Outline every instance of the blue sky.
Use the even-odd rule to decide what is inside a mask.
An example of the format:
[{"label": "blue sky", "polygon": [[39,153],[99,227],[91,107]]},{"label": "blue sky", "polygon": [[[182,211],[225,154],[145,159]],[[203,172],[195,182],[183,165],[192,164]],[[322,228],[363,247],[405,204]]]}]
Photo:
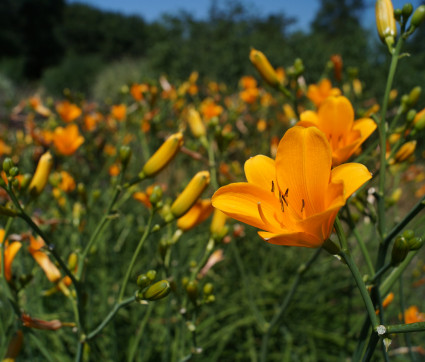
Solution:
[{"label": "blue sky", "polygon": [[[218,2],[220,8],[224,8],[227,2],[226,0],[66,0],[70,3],[77,2],[89,4],[101,9],[131,15],[135,14],[139,15],[148,21],[153,21],[158,19],[163,13],[176,14],[181,10],[187,11],[193,14],[195,18],[201,19],[206,17],[212,1]],[[294,28],[308,30],[309,25],[320,6],[320,0],[242,0],[241,2],[247,5],[249,9],[253,9],[257,13],[264,16],[275,13],[282,12],[289,17],[293,17],[297,19],[297,23]],[[364,25],[368,27],[375,26],[374,19],[374,0],[365,0],[367,7],[367,11],[364,18]],[[393,0],[394,8],[399,7],[401,8],[408,0]],[[410,0],[416,9],[421,0]]]}]

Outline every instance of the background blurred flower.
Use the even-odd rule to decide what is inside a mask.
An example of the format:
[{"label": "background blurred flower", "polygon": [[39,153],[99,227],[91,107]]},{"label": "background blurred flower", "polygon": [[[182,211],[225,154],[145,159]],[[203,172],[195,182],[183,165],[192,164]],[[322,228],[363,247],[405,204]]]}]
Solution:
[{"label": "background blurred flower", "polygon": [[79,107],[66,100],[61,102],[56,105],[56,110],[61,118],[67,123],[71,122],[80,116],[82,112],[80,107]]},{"label": "background blurred flower", "polygon": [[60,154],[68,156],[74,154],[84,141],[84,137],[80,135],[78,127],[76,124],[70,124],[65,128],[61,127],[57,127],[54,131],[53,136],[53,143],[56,149]]}]

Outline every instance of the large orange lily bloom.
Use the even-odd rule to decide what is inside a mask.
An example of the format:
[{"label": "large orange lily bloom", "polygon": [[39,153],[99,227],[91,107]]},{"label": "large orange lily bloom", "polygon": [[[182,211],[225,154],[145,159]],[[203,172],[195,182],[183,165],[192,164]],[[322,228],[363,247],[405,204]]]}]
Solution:
[{"label": "large orange lily bloom", "polygon": [[326,136],[331,146],[333,166],[339,165],[349,159],[353,154],[369,136],[373,133],[377,126],[375,122],[370,118],[363,118],[355,121],[353,108],[349,100],[343,96],[330,97],[319,107],[317,112],[311,111],[306,111],[301,114],[300,121],[297,125],[305,127],[309,127],[313,126],[319,128]]},{"label": "large orange lily bloom", "polygon": [[219,209],[232,218],[261,229],[259,235],[266,241],[273,244],[316,248],[320,247],[331,234],[334,221],[338,212],[350,195],[371,178],[371,174],[364,165],[353,163],[344,164],[331,170],[332,160],[331,149],[325,135],[315,127],[304,128],[296,126],[288,130],[279,143],[276,160],[260,155],[251,158],[244,164],[245,174],[248,182],[235,183],[219,188],[212,197],[213,206]]}]

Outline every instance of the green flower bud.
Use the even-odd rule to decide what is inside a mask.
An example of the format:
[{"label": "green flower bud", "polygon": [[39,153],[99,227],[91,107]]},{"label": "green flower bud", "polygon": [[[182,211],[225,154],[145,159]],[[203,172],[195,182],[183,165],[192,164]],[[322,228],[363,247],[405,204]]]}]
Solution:
[{"label": "green flower bud", "polygon": [[214,288],[212,283],[206,283],[203,288],[203,294],[207,296],[212,294]]},{"label": "green flower bud", "polygon": [[409,251],[409,245],[405,238],[402,236],[398,236],[395,241],[393,247],[391,255],[391,264],[392,266],[396,266],[400,264],[405,258],[407,255]]},{"label": "green flower bud", "polygon": [[417,113],[416,110],[412,109],[410,110],[409,110],[406,116],[406,120],[408,123],[413,122],[414,119]]},{"label": "green flower bud", "polygon": [[160,201],[162,201],[163,194],[163,190],[162,189],[159,185],[155,185],[149,198],[150,201],[152,205],[156,206]]},{"label": "green flower bud", "polygon": [[155,271],[157,270],[149,270],[146,274],[146,275],[150,281],[154,281],[156,277],[157,272]]},{"label": "green flower bud", "polygon": [[32,177],[32,175],[27,173],[25,174],[24,174],[20,181],[20,185],[21,189],[25,190],[28,186],[31,181]]},{"label": "green flower bud", "polygon": [[181,282],[183,287],[186,288],[186,286],[187,286],[189,282],[189,278],[186,276],[182,278],[182,282]]},{"label": "green flower bud", "polygon": [[10,168],[9,171],[9,175],[13,177],[17,176],[19,173],[19,168],[15,166],[14,166]]},{"label": "green flower bud", "polygon": [[402,15],[404,18],[406,22],[407,20],[412,13],[413,11],[413,5],[411,3],[407,3],[403,5],[402,10]]},{"label": "green flower bud", "polygon": [[7,174],[8,174],[10,169],[15,166],[14,165],[14,164],[11,158],[7,157],[6,157],[3,162],[3,169],[6,173]]},{"label": "green flower bud", "polygon": [[406,229],[402,234],[402,235],[406,240],[410,240],[411,239],[415,236],[415,232],[414,231],[410,229]]},{"label": "green flower bud", "polygon": [[410,92],[408,96],[408,100],[407,102],[410,107],[411,107],[415,106],[421,94],[422,90],[423,89],[419,86],[415,86]]},{"label": "green flower bud", "polygon": [[394,10],[394,17],[396,21],[400,21],[402,14],[402,10],[398,8]]},{"label": "green flower bud", "polygon": [[150,301],[154,301],[165,298],[170,292],[171,290],[169,282],[166,280],[161,280],[150,286],[148,288],[143,294],[143,299]]},{"label": "green flower bud", "polygon": [[417,27],[425,20],[425,5],[422,5],[418,7],[413,14],[410,23],[411,25],[416,28]]},{"label": "green flower bud", "polygon": [[196,303],[197,298],[198,294],[198,283],[196,280],[192,280],[191,282],[190,280],[186,287],[186,291],[190,300],[193,302],[191,303]]},{"label": "green flower bud", "polygon": [[152,281],[150,280],[146,274],[142,274],[137,277],[137,284],[140,289],[143,289],[150,285]]},{"label": "green flower bud", "polygon": [[130,159],[131,155],[131,150],[129,146],[123,145],[122,147],[121,145],[119,152],[120,162],[125,166],[127,165]]},{"label": "green flower bud", "polygon": [[0,215],[5,215],[11,217],[17,216],[18,212],[14,210],[9,208],[2,205],[0,205]]},{"label": "green flower bud", "polygon": [[414,237],[408,240],[409,249],[412,250],[418,250],[422,247],[423,243],[423,239],[420,237]]}]

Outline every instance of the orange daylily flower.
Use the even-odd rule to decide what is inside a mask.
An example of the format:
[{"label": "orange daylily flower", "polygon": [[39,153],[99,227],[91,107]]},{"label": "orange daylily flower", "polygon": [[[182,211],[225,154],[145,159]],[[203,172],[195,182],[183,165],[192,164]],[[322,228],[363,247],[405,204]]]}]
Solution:
[{"label": "orange daylily flower", "polygon": [[418,307],[416,306],[410,306],[404,313],[404,319],[406,324],[408,324],[420,322],[425,322],[425,313],[420,313]]},{"label": "orange daylily flower", "polygon": [[67,122],[67,123],[71,122],[80,116],[82,112],[81,108],[76,105],[69,102],[70,101],[64,100],[66,101],[61,102],[56,105],[56,110],[63,121]]},{"label": "orange daylily flower", "polygon": [[117,105],[113,105],[111,108],[111,113],[114,119],[119,120],[117,121],[122,121],[126,118],[127,108],[125,104],[119,104]]},{"label": "orange daylily flower", "polygon": [[10,154],[12,150],[12,148],[6,144],[3,140],[0,139],[0,156],[4,155],[5,154]]},{"label": "orange daylily flower", "polygon": [[331,234],[334,221],[339,210],[356,190],[372,177],[364,165],[356,163],[344,164],[331,170],[332,160],[331,148],[324,134],[315,127],[305,128],[296,126],[288,130],[279,143],[276,160],[260,155],[250,158],[244,165],[247,182],[234,183],[220,188],[212,197],[213,206],[219,209],[232,218],[261,229],[259,235],[266,241],[273,244],[306,247],[320,247]]},{"label": "orange daylily flower", "polygon": [[[16,241],[11,243],[10,244],[8,240],[4,240],[5,234],[5,233],[4,229],[0,229],[0,244],[4,242],[5,244],[4,257],[5,255],[5,264],[4,268],[5,274],[5,279],[10,282],[12,275],[12,263],[17,253],[21,247],[22,246],[21,242]],[[1,269],[2,261],[2,257],[0,254],[0,267]]]},{"label": "orange daylily flower", "polygon": [[331,82],[327,79],[322,79],[318,85],[314,84],[309,85],[307,92],[307,96],[318,108],[329,96],[337,96],[341,94],[340,89],[336,88],[332,88]]},{"label": "orange daylily flower", "polygon": [[57,127],[54,131],[53,137],[53,141],[54,145],[59,153],[67,156],[71,155],[76,152],[76,151],[84,141],[84,138],[80,135],[78,127],[76,124],[70,124],[65,128],[61,127]]},{"label": "orange daylily flower", "polygon": [[376,124],[371,118],[362,118],[358,120],[354,121],[354,111],[350,101],[345,97],[339,96],[337,97],[331,97],[320,106],[317,112],[311,111],[306,111],[301,114],[300,119],[299,126],[308,127],[314,126],[320,129],[326,136],[331,146],[333,166],[339,165],[345,161],[355,153],[364,141],[371,135],[376,128]]},{"label": "orange daylily flower", "polygon": [[45,117],[47,117],[51,115],[51,111],[47,107],[42,104],[40,97],[36,96],[29,98],[29,103],[30,105],[36,112]]},{"label": "orange daylily flower", "polygon": [[73,191],[76,187],[76,184],[74,178],[67,172],[63,170],[61,171],[60,172],[60,182],[58,186],[59,188],[60,189],[65,192],[69,192]]},{"label": "orange daylily flower", "polygon": [[240,99],[246,103],[251,104],[255,102],[259,95],[259,89],[257,88],[249,88],[245,89],[239,93]]},{"label": "orange daylily flower", "polygon": [[98,123],[103,119],[103,115],[99,112],[93,112],[95,113],[86,114],[84,117],[84,126],[85,130],[89,131],[93,131],[96,128]]},{"label": "orange daylily flower", "polygon": [[30,253],[35,260],[43,270],[46,276],[50,282],[55,283],[59,281],[61,277],[61,273],[54,263],[53,263],[45,252],[41,250],[45,245],[44,240],[39,237],[37,239],[30,235],[30,245],[28,249]]},{"label": "orange daylily flower", "polygon": [[220,107],[222,106],[216,104],[213,99],[210,98],[206,98],[202,103],[200,107],[200,110],[205,120],[209,120],[214,117],[220,115],[223,111],[223,107]]},{"label": "orange daylily flower", "polygon": [[177,227],[182,230],[185,231],[189,230],[206,220],[211,214],[213,210],[212,204],[210,199],[206,199],[202,200],[198,200],[189,210],[189,211],[177,220]]},{"label": "orange daylily flower", "polygon": [[240,79],[240,83],[243,89],[255,88],[257,87],[257,83],[256,79],[252,76],[244,76]]}]

